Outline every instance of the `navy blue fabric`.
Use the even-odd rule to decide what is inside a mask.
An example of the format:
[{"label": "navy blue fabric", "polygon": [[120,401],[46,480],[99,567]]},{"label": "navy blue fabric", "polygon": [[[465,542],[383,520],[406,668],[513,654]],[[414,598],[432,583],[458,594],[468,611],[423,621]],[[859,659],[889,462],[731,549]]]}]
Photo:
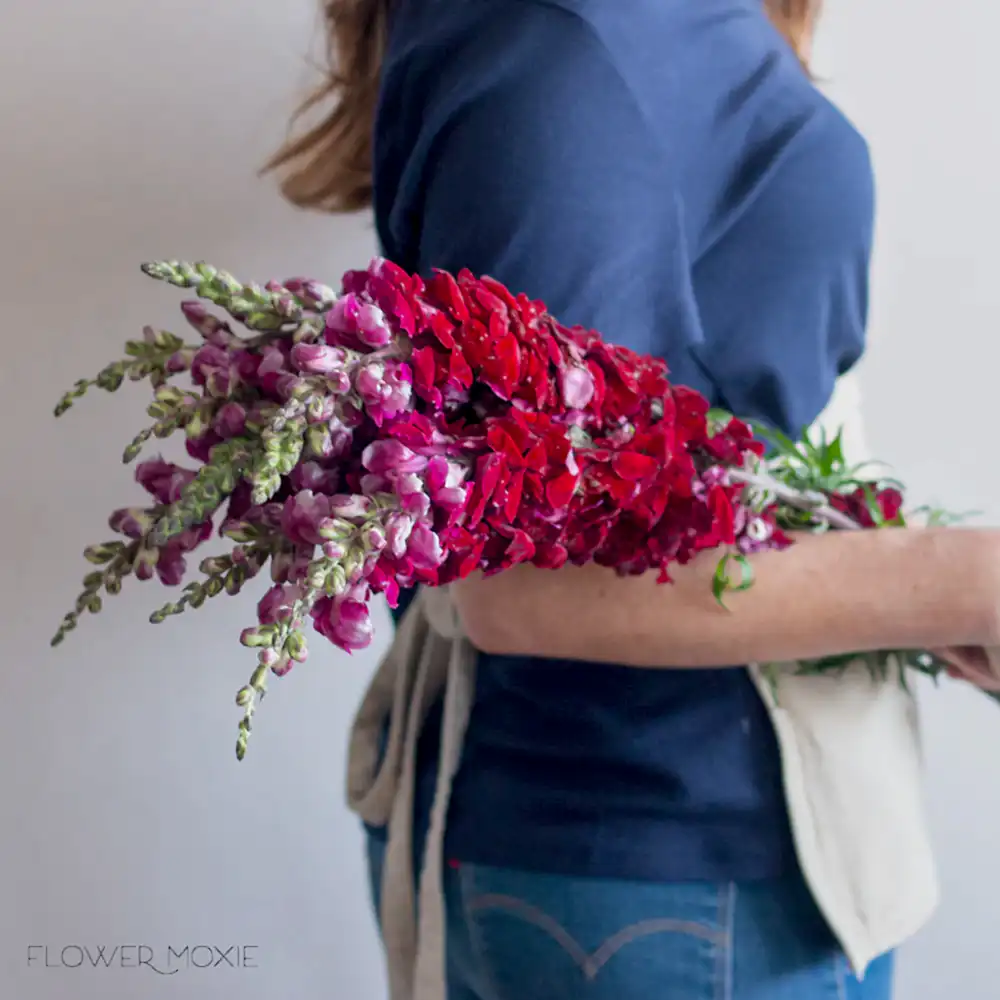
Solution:
[{"label": "navy blue fabric", "polygon": [[[545,301],[560,319],[598,329],[610,340],[666,358],[676,382],[695,387],[716,404],[796,433],[821,413],[837,377],[853,365],[863,350],[873,209],[872,175],[866,144],[845,118],[814,88],[756,0],[397,0],[375,133],[375,210],[384,255],[410,270],[470,268]],[[767,878],[788,871],[794,859],[773,730],[746,670],[657,670],[482,655],[479,660],[476,699],[449,815],[447,853],[464,861],[557,873],[662,880]],[[418,811],[426,811],[432,792],[440,715],[434,714],[422,738]]]}]

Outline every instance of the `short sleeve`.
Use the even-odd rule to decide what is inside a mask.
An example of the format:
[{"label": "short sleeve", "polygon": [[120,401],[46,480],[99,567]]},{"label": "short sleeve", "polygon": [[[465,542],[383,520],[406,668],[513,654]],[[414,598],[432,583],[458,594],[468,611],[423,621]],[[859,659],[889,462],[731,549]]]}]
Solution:
[{"label": "short sleeve", "polygon": [[419,269],[469,270],[492,276],[514,290],[542,300],[561,321],[598,330],[609,341],[665,358],[677,382],[711,391],[690,350],[702,337],[693,295],[681,197],[670,156],[601,41],[573,14],[544,4],[503,5],[507,18],[493,47],[482,49],[483,65],[463,55],[463,76],[448,91],[459,95],[442,115],[440,107],[427,109],[434,135],[425,134],[421,192],[415,211]]},{"label": "short sleeve", "polygon": [[831,399],[836,379],[854,366],[864,351],[869,299],[869,274],[874,222],[874,181],[867,143],[837,111],[821,99],[813,115],[772,154],[766,175],[746,202],[739,205],[735,224],[709,253],[695,262],[693,274],[705,328],[712,333],[699,349],[701,360],[719,394],[719,404],[744,417],[760,418],[794,435],[811,424]]}]

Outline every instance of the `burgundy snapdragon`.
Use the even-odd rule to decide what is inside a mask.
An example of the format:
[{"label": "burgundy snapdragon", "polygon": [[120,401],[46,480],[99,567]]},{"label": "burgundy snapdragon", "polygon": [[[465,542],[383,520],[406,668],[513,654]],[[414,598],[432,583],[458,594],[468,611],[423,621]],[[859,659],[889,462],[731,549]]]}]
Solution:
[{"label": "burgundy snapdragon", "polygon": [[[126,573],[176,586],[185,577],[186,556],[210,537],[218,508],[221,534],[236,545],[227,562],[203,561],[208,582],[186,587],[183,596],[153,617],[157,621],[224,591],[233,594],[268,564],[272,585],[257,605],[258,625],[243,632],[243,643],[258,650],[258,668],[237,699],[244,710],[240,748],[267,671],[282,675],[307,657],[304,623],[348,653],[372,641],[371,599],[381,593],[394,606],[403,587],[444,585],[478,572],[490,575],[524,563],[547,569],[594,563],[626,576],[651,572],[669,583],[672,569],[711,549],[735,559],[792,544],[778,502],[766,506],[737,473],[758,468],[764,449],[746,422],[712,417],[703,395],[672,383],[664,361],[605,342],[597,332],[562,324],[537,301],[467,271],[420,277],[378,257],[365,269],[346,272],[339,291],[307,278],[249,286],[207,265],[156,264],[146,272],[192,289],[253,329],[246,339],[194,299],[181,304],[185,319],[202,339],[196,346],[151,328],[129,350],[138,361],[111,365],[97,381],[110,388],[146,372],[163,391],[149,411],[158,423],[140,434],[125,454],[129,461],[148,438],[184,428],[187,454],[204,467],[197,473],[158,457],[139,464],[135,477],[156,504],[113,512],[109,526],[126,540],[89,548],[88,560],[109,569],[94,572],[56,639],[74,627],[81,609],[97,608],[100,585],[113,593]],[[898,522],[903,497],[894,487],[872,483],[828,496],[831,507],[862,528]],[[179,394],[165,383],[186,370],[199,393]],[[60,413],[91,383],[82,381],[59,404]]]},{"label": "burgundy snapdragon", "polygon": [[324,540],[321,530],[325,522],[330,519],[330,498],[307,489],[292,495],[284,504],[281,521],[281,529],[284,536],[295,544],[310,545],[320,545]]},{"label": "burgundy snapdragon", "polygon": [[195,472],[165,461],[160,457],[140,463],[136,468],[135,480],[161,504],[172,504],[179,500],[183,489],[195,478]]},{"label": "burgundy snapdragon", "polygon": [[837,493],[831,496],[831,505],[837,510],[847,515],[864,528],[876,528],[879,522],[883,523],[892,522],[899,516],[903,502],[903,497],[899,490],[894,487],[880,488],[878,483],[874,482],[858,486],[850,493]]},{"label": "burgundy snapdragon", "polygon": [[219,409],[212,422],[212,430],[222,440],[239,436],[244,432],[246,425],[246,411],[241,404],[234,402],[228,402]]}]

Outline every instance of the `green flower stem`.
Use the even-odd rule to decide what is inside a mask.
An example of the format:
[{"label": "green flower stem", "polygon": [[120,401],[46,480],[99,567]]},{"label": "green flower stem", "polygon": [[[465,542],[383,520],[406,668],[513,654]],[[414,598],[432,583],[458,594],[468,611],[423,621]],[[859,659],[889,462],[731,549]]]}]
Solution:
[{"label": "green flower stem", "polygon": [[256,442],[251,437],[237,437],[221,443],[213,448],[209,461],[199,469],[193,480],[184,487],[178,500],[166,508],[155,524],[151,537],[154,545],[159,546],[184,531],[211,518],[223,501],[233,490],[252,461]]},{"label": "green flower stem", "polygon": [[[896,663],[936,681],[946,672],[947,663],[926,650],[879,650],[844,654],[799,662],[796,673],[801,675],[842,674],[848,667],[861,663],[867,670],[873,681],[880,682],[888,679]],[[901,682],[906,688],[906,670],[901,672]]]},{"label": "green flower stem", "polygon": [[122,460],[124,464],[129,464],[140,455],[145,444],[154,437],[160,440],[166,439],[179,430],[186,429],[197,416],[201,416],[200,411],[201,407],[195,406],[188,407],[178,407],[138,433],[124,450]]},{"label": "green flower stem", "polygon": [[[319,339],[325,330],[325,319],[321,316],[307,316],[291,330],[291,340],[293,344],[305,342],[313,342]],[[273,342],[289,340],[289,333],[287,329],[274,331],[266,331],[244,341],[246,347],[253,350],[258,350]]]},{"label": "green flower stem", "polygon": [[121,589],[122,580],[133,572],[134,565],[142,547],[142,539],[127,544],[116,539],[98,546],[93,546],[87,550],[88,560],[94,563],[106,563],[105,568],[90,573],[83,580],[83,589],[77,598],[74,609],[65,615],[57,631],[50,641],[50,645],[55,647],[61,644],[69,632],[75,629],[84,613],[97,614],[102,610],[103,602],[99,592],[103,589],[109,596],[117,595]]},{"label": "green flower stem", "polygon": [[815,519],[836,528],[847,530],[861,530],[861,526],[848,516],[830,506],[822,494],[803,493],[788,486],[772,476],[762,472],[745,469],[733,469],[727,471],[732,480],[769,494],[786,505],[809,514]]},{"label": "green flower stem", "polygon": [[344,546],[338,559],[322,555],[312,560],[302,584],[303,591],[286,616],[274,625],[258,626],[244,642],[248,646],[259,646],[258,663],[248,683],[237,694],[235,703],[245,711],[239,725],[236,747],[237,760],[244,759],[255,713],[260,701],[267,692],[267,676],[270,671],[288,665],[290,660],[303,660],[308,651],[303,625],[318,600],[324,596],[333,597],[344,592],[349,582],[361,574],[368,557],[385,546],[385,524],[397,508],[396,499],[387,495],[376,498],[374,509],[358,522],[343,520],[336,522],[325,536]]},{"label": "green flower stem", "polygon": [[155,384],[161,385],[172,375],[167,370],[168,361],[180,351],[193,350],[182,339],[165,331],[157,331],[147,327],[144,341],[130,341],[126,343],[126,353],[130,356],[107,365],[95,378],[78,380],[71,389],[62,396],[54,410],[55,416],[61,416],[71,408],[77,400],[83,397],[90,388],[96,387],[108,392],[116,392],[127,377],[134,382],[151,376]]},{"label": "green flower stem", "polygon": [[162,261],[143,264],[142,269],[148,276],[182,288],[190,288],[200,297],[220,307],[248,328],[259,331],[279,331],[292,324],[301,322],[305,315],[305,304],[286,288],[264,288],[255,284],[244,284],[227,272],[219,270],[204,262],[190,263],[178,261]]},{"label": "green flower stem", "polygon": [[[181,597],[175,602],[168,602],[151,614],[149,619],[152,624],[160,624],[169,617],[181,614],[188,608],[198,609],[209,599],[223,593],[233,596],[239,593],[247,580],[258,573],[271,555],[273,543],[270,539],[236,547],[233,554],[204,559],[200,568],[207,578],[203,581],[194,581],[186,585]],[[236,559],[235,552],[241,552],[241,558]]]},{"label": "green flower stem", "polygon": [[[236,750],[237,759],[243,761],[252,727],[252,720],[259,702],[267,692],[267,675],[276,663],[288,662],[289,656],[288,646],[296,639],[299,646],[304,650],[306,641],[300,626],[325,589],[325,585],[308,587],[299,600],[295,602],[289,614],[272,628],[270,645],[259,653],[258,664],[248,684],[237,693],[236,704],[244,709],[244,714],[239,723]],[[273,663],[268,661],[276,655],[277,659]]]}]

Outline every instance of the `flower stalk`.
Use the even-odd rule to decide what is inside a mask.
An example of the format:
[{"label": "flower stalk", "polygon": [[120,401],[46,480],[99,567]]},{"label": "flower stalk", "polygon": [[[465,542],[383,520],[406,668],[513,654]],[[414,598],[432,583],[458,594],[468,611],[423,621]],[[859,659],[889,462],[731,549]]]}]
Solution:
[{"label": "flower stalk", "polygon": [[[394,604],[403,588],[444,585],[475,572],[494,573],[525,562],[544,569],[595,562],[627,575],[656,571],[668,583],[670,568],[712,549],[721,554],[711,588],[717,600],[753,586],[752,553],[792,545],[796,530],[859,530],[904,523],[901,493],[889,479],[865,478],[845,461],[840,437],[794,440],[714,410],[695,391],[671,384],[663,362],[612,347],[594,333],[562,325],[542,307],[487,278],[439,273],[426,281],[377,258],[367,269],[345,273],[339,292],[310,279],[248,284],[208,264],[167,261],[142,265],[147,276],[195,294],[181,305],[185,321],[201,338],[199,346],[150,326],[93,379],[80,380],[57,403],[61,415],[93,385],[113,393],[127,380],[150,383],[149,420],[123,450],[151,504],[114,511],[109,524],[121,538],[86,549],[92,570],[52,641],[57,645],[130,576],[182,587],[178,596],[151,613],[150,622],[161,623],[220,595],[240,593],[267,568],[271,584],[257,604],[257,623],[243,630],[240,641],[257,654],[254,670],[235,698],[241,711],[235,753],[242,760],[270,675],[283,676],[309,656],[306,625],[347,653],[368,646],[374,633],[369,604],[380,593]],[[944,665],[929,655],[900,651],[862,654],[874,679],[885,682],[902,656],[918,671],[938,677]],[[182,433],[193,469],[141,455],[147,444]],[[232,543],[230,552],[200,560],[201,579],[184,584],[188,557],[215,532]],[[804,673],[834,673],[849,666],[841,657],[799,664]]]}]

